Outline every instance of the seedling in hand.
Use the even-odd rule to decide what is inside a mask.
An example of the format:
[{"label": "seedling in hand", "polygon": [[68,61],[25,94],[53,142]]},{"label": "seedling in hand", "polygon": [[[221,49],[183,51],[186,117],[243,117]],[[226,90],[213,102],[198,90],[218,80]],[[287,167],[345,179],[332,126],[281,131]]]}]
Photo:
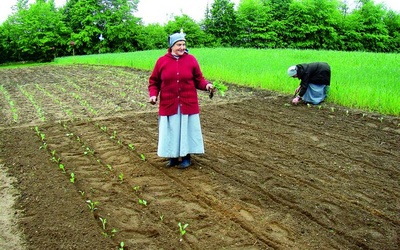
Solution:
[{"label": "seedling in hand", "polygon": [[228,87],[222,83],[217,80],[212,83],[213,85],[213,90],[210,91],[209,95],[210,99],[212,98],[214,94],[213,94],[216,89],[220,94],[222,96],[224,96],[226,91],[228,90]]}]

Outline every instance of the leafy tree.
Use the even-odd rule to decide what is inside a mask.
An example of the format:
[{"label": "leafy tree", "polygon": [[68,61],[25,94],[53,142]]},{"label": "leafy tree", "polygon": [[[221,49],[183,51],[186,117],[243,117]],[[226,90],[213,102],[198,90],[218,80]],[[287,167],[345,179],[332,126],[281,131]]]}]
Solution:
[{"label": "leafy tree", "polygon": [[369,0],[359,0],[358,4],[358,8],[353,11],[345,20],[343,29],[342,39],[344,42],[345,50],[359,50],[381,52],[389,51],[389,33],[383,20],[384,18],[385,11],[382,5],[374,5],[373,1]]},{"label": "leafy tree", "polygon": [[107,52],[121,52],[137,50],[139,43],[136,38],[139,34],[136,32],[140,30],[141,23],[139,18],[135,18],[132,13],[137,10],[138,0],[69,0],[66,4],[63,11],[65,16],[65,21],[72,30],[70,39],[74,42],[75,51],[79,54],[90,54],[97,53],[102,51]]},{"label": "leafy tree", "polygon": [[206,36],[204,31],[200,29],[200,26],[191,18],[187,15],[183,14],[182,16],[175,16],[173,21],[169,21],[165,26],[165,30],[167,34],[171,34],[176,32],[180,32],[181,28],[186,35],[187,43],[188,47],[202,47],[205,45],[206,41]]},{"label": "leafy tree", "polygon": [[237,13],[238,17],[238,24],[239,30],[238,41],[239,39],[238,45],[244,47],[254,47],[258,48],[275,47],[277,39],[276,32],[272,30],[269,30],[269,25],[272,21],[272,17],[269,5],[267,3],[265,0],[242,0],[239,5]]},{"label": "leafy tree", "polygon": [[164,27],[159,24],[150,24],[140,29],[142,30],[137,33],[139,33],[137,37],[138,41],[138,49],[141,50],[146,50],[159,49],[166,48],[168,47],[167,38],[168,40],[168,35],[164,28]]},{"label": "leafy tree", "polygon": [[383,19],[383,21],[388,30],[389,40],[388,47],[388,51],[396,52],[400,52],[400,14],[397,13],[391,10],[389,10],[385,15]]},{"label": "leafy tree", "polygon": [[278,21],[287,19],[288,16],[287,15],[289,10],[290,4],[294,1],[292,0],[269,0],[269,4],[271,8],[271,13],[274,20]]},{"label": "leafy tree", "polygon": [[100,11],[101,15],[100,22],[96,25],[104,32],[102,33],[105,38],[104,42],[99,42],[104,44],[107,52],[124,52],[137,50],[138,46],[137,36],[139,31],[140,19],[133,16],[132,13],[137,10],[138,0],[101,0],[101,7]]},{"label": "leafy tree", "polygon": [[340,19],[340,14],[337,1],[325,0],[304,0],[301,2],[293,2],[290,6],[287,22],[287,32],[282,36],[289,41],[289,46],[301,49],[337,49],[339,41],[339,36],[336,30],[336,23],[338,23]]},{"label": "leafy tree", "polygon": [[4,26],[4,32],[6,35],[6,39],[9,43],[8,49],[14,51],[10,55],[10,60],[15,61],[25,60],[26,61],[49,61],[53,59],[57,51],[62,51],[64,48],[64,40],[63,36],[67,33],[67,29],[62,21],[60,13],[55,9],[54,0],[44,1],[46,0],[36,0],[36,3],[30,5],[30,8],[27,8],[27,2],[23,0],[17,1],[16,9],[16,13],[7,19]]},{"label": "leafy tree", "polygon": [[215,44],[223,46],[233,46],[237,44],[237,39],[236,41],[237,33],[237,24],[236,26],[237,18],[236,13],[234,9],[234,4],[227,0],[215,0],[212,5],[211,9],[206,14],[203,26],[206,33],[212,35],[215,39]]},{"label": "leafy tree", "polygon": [[70,38],[73,43],[70,44],[75,47],[74,48],[75,53],[80,54],[91,54],[96,53],[99,45],[99,36],[103,33],[105,21],[101,13],[101,8],[99,0],[70,0],[65,4],[64,12],[66,16],[66,23],[72,30]]}]

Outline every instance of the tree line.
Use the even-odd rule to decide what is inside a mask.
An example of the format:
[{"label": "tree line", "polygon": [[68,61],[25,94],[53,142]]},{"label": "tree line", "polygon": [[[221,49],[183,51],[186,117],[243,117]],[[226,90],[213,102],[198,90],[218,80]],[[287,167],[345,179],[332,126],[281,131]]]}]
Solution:
[{"label": "tree line", "polygon": [[216,0],[206,8],[203,19],[199,22],[184,14],[176,16],[166,24],[144,24],[140,17],[134,17],[140,0],[67,0],[65,6],[56,9],[54,0],[37,0],[32,4],[28,4],[28,0],[17,0],[12,13],[0,26],[0,63],[27,61],[51,61],[54,57],[70,55],[84,55],[100,53],[128,52],[166,48],[168,35],[183,29],[186,34],[188,47],[234,47],[267,49],[274,48],[381,52],[399,53],[400,49],[400,14],[380,4],[375,4],[373,0],[357,0],[356,8],[350,9],[347,0],[241,0],[237,7],[229,0]]}]

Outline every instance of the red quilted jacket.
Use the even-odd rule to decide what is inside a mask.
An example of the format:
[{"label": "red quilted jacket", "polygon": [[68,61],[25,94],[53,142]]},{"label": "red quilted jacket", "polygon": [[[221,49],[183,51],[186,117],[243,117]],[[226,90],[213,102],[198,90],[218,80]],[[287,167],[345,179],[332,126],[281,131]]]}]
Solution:
[{"label": "red quilted jacket", "polygon": [[159,115],[164,116],[168,116],[176,114],[178,109],[178,105],[180,105],[180,110],[182,114],[196,114],[200,112],[200,110],[198,102],[197,89],[206,90],[206,86],[208,83],[203,76],[198,63],[195,57],[186,53],[178,59],[174,57],[171,53],[168,53],[158,59],[149,80],[149,85],[148,87],[150,96],[159,96]]}]

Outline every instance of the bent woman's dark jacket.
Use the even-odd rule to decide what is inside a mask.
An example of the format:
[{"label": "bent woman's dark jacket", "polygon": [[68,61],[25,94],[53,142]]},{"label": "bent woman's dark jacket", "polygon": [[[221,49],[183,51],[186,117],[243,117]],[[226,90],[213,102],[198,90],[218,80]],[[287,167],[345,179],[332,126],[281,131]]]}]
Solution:
[{"label": "bent woman's dark jacket", "polygon": [[314,62],[312,63],[305,63],[296,65],[297,67],[297,75],[301,82],[300,81],[301,89],[299,95],[302,96],[304,95],[310,83],[318,85],[330,85],[331,75],[331,71],[330,67],[327,63],[323,62]]}]

